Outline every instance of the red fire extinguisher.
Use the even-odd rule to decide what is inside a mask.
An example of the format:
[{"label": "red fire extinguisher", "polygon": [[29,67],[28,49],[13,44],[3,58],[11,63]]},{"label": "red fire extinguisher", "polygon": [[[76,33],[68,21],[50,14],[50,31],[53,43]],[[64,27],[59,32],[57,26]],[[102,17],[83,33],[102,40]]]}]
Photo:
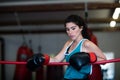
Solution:
[{"label": "red fire extinguisher", "polygon": [[[32,72],[27,69],[26,66],[27,65],[16,65],[14,77],[14,80],[32,80]],[[23,61],[27,61],[27,59],[33,55],[32,49],[30,49],[27,45],[23,45],[19,47],[17,54],[17,60],[15,61],[21,61],[19,62]]]}]

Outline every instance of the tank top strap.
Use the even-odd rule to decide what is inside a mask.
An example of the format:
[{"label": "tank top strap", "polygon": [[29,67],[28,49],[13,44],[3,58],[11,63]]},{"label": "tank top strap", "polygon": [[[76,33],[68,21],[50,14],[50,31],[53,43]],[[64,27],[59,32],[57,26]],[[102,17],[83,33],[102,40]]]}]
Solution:
[{"label": "tank top strap", "polygon": [[78,51],[79,49],[81,53],[82,51],[82,47],[85,40],[88,40],[86,39],[82,39],[80,44],[79,45],[78,49],[79,47]]},{"label": "tank top strap", "polygon": [[81,39],[83,40],[80,40],[76,47],[70,52],[68,52],[69,48],[71,45],[68,46],[65,53],[64,54],[67,62],[68,61],[69,61],[70,56],[78,52],[81,52],[82,51],[82,47],[83,43],[86,39]]}]

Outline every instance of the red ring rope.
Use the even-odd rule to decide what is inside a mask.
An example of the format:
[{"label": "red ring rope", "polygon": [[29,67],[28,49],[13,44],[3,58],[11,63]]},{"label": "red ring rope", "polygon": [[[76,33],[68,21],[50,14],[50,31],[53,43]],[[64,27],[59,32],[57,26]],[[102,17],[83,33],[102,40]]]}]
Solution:
[{"label": "red ring rope", "polygon": [[[98,61],[94,63],[90,63],[93,64],[102,64],[116,62],[120,62],[120,58],[116,58],[118,59],[112,59],[108,60]],[[0,61],[0,64],[16,64],[23,65],[27,64],[27,62],[23,62],[13,61]],[[69,65],[69,63],[65,62],[50,62],[50,63],[46,65]]]}]

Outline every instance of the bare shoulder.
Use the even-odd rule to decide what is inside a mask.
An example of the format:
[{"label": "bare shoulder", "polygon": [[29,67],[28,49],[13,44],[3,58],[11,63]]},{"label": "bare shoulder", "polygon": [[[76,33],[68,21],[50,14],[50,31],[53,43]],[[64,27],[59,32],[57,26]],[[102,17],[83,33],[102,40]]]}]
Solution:
[{"label": "bare shoulder", "polygon": [[65,44],[64,46],[68,46],[72,41],[73,40],[68,40]]},{"label": "bare shoulder", "polygon": [[86,41],[85,39],[83,46],[84,44],[84,48],[85,47],[95,46],[95,44],[91,41],[87,39]]}]

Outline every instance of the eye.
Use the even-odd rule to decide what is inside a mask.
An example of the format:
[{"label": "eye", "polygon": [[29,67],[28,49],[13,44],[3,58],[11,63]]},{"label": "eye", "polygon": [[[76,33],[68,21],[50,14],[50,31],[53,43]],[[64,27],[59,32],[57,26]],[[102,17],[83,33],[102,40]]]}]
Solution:
[{"label": "eye", "polygon": [[72,26],[71,29],[74,30],[76,29],[76,26]]},{"label": "eye", "polygon": [[77,28],[73,27],[70,29],[74,30]]}]

